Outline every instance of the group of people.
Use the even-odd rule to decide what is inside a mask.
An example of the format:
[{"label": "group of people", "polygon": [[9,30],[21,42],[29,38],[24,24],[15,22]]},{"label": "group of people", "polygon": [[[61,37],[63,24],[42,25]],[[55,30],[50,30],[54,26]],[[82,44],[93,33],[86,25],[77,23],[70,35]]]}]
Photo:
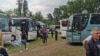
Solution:
[{"label": "group of people", "polygon": [[37,38],[43,39],[42,40],[43,43],[47,43],[48,33],[46,29],[37,28]]},{"label": "group of people", "polygon": [[90,33],[90,34],[84,41],[83,39],[83,43],[82,41],[84,47],[86,51],[86,56],[100,56],[100,29],[96,28],[94,28]]},{"label": "group of people", "polygon": [[[42,41],[43,43],[47,43],[48,33],[49,31],[46,29],[37,28],[37,38],[41,37],[39,38],[43,40]],[[58,31],[56,29],[54,30],[51,29],[50,31],[51,33],[52,39],[55,32],[55,40],[58,40]]]},{"label": "group of people", "polygon": [[55,40],[58,40],[58,33],[57,29],[50,29],[52,38],[54,37],[54,32],[55,34]]}]

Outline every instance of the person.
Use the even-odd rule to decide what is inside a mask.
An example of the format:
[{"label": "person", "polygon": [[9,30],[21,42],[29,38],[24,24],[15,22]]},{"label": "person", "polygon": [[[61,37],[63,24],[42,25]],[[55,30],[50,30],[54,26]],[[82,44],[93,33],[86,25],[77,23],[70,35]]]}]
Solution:
[{"label": "person", "polygon": [[[90,34],[90,35],[82,41],[83,47],[85,48],[87,42],[92,38],[91,33]],[[98,30],[98,28],[96,27],[91,30]]]},{"label": "person", "polygon": [[55,30],[55,39],[57,42],[58,38],[58,32],[56,28]]},{"label": "person", "polygon": [[21,42],[20,49],[21,47],[20,52],[22,52],[22,49],[23,45],[26,50],[28,49],[26,46],[27,39],[27,35],[25,31],[23,33],[22,31],[21,38]]},{"label": "person", "polygon": [[48,31],[44,30],[42,32],[42,41],[43,43],[47,43],[47,32]]},{"label": "person", "polygon": [[100,56],[100,30],[99,29],[95,29],[91,31],[91,35],[92,37],[86,44],[86,56]]},{"label": "person", "polygon": [[49,30],[51,31],[51,35],[53,39],[54,34],[54,30],[53,29]]}]

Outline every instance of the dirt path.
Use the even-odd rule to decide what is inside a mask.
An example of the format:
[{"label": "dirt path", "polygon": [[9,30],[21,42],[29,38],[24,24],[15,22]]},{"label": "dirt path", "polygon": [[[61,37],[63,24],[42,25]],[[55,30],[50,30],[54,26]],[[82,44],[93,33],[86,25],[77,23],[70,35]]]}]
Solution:
[{"label": "dirt path", "polygon": [[11,56],[48,56],[48,54],[49,54],[57,49],[65,47],[66,46],[65,42],[66,43],[65,39],[64,41],[58,42],[58,41],[54,43],[50,44],[47,43],[47,44],[40,46],[36,48],[32,48],[24,51],[25,52],[20,53],[20,52],[8,55]]}]

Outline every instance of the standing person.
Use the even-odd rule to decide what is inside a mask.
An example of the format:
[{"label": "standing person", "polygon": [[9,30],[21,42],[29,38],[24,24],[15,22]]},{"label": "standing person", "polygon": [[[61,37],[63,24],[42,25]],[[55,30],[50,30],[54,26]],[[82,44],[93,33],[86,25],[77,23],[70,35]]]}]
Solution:
[{"label": "standing person", "polygon": [[53,29],[49,30],[51,31],[51,35],[53,39],[54,31]]},{"label": "standing person", "polygon": [[86,56],[100,56],[100,30],[98,29],[99,30],[94,29],[96,30],[92,30],[91,33],[92,38],[86,43]]},{"label": "standing person", "polygon": [[58,32],[56,28],[55,30],[55,39],[57,42],[58,38]]},{"label": "standing person", "polygon": [[42,41],[43,43],[47,43],[47,32],[48,31],[44,30],[42,32]]},{"label": "standing person", "polygon": [[21,47],[20,45],[21,49],[20,52],[22,52],[22,48],[24,45],[24,47],[27,51],[28,48],[26,46],[27,39],[27,35],[25,31],[23,33],[22,31],[21,38]]}]

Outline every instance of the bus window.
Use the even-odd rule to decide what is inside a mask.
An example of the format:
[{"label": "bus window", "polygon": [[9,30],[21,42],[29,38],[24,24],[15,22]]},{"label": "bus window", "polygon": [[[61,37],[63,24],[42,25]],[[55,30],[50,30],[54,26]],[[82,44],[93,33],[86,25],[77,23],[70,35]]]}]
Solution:
[{"label": "bus window", "polygon": [[75,15],[73,21],[73,30],[78,31],[82,31],[85,27],[88,21],[88,17],[89,19],[88,15],[83,15],[85,14],[81,15]]},{"label": "bus window", "polygon": [[99,15],[96,14],[94,15],[92,15],[91,19],[90,24],[100,24],[100,15],[98,14]]},{"label": "bus window", "polygon": [[75,15],[77,16],[74,16],[73,23],[73,28],[72,26],[73,31],[76,31],[80,29],[80,25],[81,17],[79,15]]},{"label": "bus window", "polygon": [[62,26],[65,27],[68,25],[68,21],[62,21]]}]

